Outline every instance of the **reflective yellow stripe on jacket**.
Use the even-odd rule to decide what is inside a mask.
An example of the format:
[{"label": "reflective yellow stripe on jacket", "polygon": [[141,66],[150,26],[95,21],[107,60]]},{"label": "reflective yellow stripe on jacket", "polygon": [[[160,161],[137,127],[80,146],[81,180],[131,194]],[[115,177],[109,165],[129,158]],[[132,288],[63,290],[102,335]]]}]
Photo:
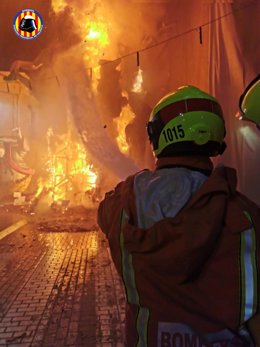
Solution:
[{"label": "reflective yellow stripe on jacket", "polygon": [[120,226],[120,243],[122,263],[121,265],[122,269],[122,275],[127,297],[127,302],[138,306],[138,313],[136,321],[136,328],[138,336],[138,341],[136,347],[147,347],[147,334],[149,314],[149,309],[140,306],[139,298],[139,294],[136,285],[135,278],[135,274],[132,262],[132,255],[125,249],[124,244],[124,239],[122,229],[124,225],[128,219],[126,212],[122,210]]},{"label": "reflective yellow stripe on jacket", "polygon": [[244,211],[245,214],[252,224],[252,228],[248,229],[241,233],[240,265],[241,283],[241,317],[240,319],[242,324],[249,319],[256,313],[258,296],[257,289],[257,257],[256,238],[256,234],[251,217],[248,212]]}]

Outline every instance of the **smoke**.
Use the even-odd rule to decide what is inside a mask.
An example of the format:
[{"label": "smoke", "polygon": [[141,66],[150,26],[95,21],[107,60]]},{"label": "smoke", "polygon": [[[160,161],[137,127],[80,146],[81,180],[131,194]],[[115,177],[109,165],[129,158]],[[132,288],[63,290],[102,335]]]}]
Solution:
[{"label": "smoke", "polygon": [[[102,67],[97,90],[93,91],[89,70],[100,63],[112,60],[155,42],[158,32],[164,24],[162,20],[169,4],[147,4],[140,2],[134,2],[115,0],[103,1],[67,0],[37,1],[20,1],[18,5],[6,0],[2,0],[0,7],[6,34],[1,35],[1,46],[8,42],[5,60],[0,59],[1,68],[8,69],[16,59],[29,61],[43,65],[38,71],[28,72],[32,82],[33,92],[40,104],[40,116],[34,120],[34,127],[32,137],[34,155],[36,159],[30,161],[40,168],[46,157],[46,134],[49,127],[53,128],[55,134],[61,134],[65,132],[67,127],[67,118],[72,117],[76,128],[89,154],[101,167],[106,168],[113,174],[121,179],[143,167],[144,149],[147,145],[145,134],[145,121],[148,117],[150,109],[143,94],[144,107],[136,106],[136,97],[132,94],[127,100],[121,94],[126,91],[130,95],[133,86],[136,70],[122,64],[121,71],[117,70],[117,63],[110,63]],[[45,26],[43,32],[37,39],[28,41],[18,38],[14,33],[12,28],[5,19],[10,23],[17,12],[23,8],[32,8],[40,12],[43,17]],[[121,109],[128,102],[133,109],[139,109],[138,116],[127,130],[127,137],[129,142],[132,159],[121,154],[114,140],[115,132],[113,119],[119,116]],[[106,23],[107,27],[108,43],[98,48],[95,41],[91,42],[87,40],[88,25],[92,22]],[[112,70],[111,78],[107,75],[108,70]],[[138,96],[138,104],[142,102]]]},{"label": "smoke", "polygon": [[[49,33],[53,30],[53,34],[49,39],[48,45],[40,52],[35,60],[37,64],[43,64],[43,68],[39,71],[31,74],[35,94],[42,104],[42,118],[39,122],[39,137],[43,137],[49,127],[54,128],[56,133],[62,133],[66,124],[66,116],[72,115],[74,122],[89,155],[100,166],[107,169],[116,176],[121,179],[140,169],[144,164],[145,128],[144,119],[148,118],[150,109],[144,102],[146,111],[142,118],[138,117],[128,131],[127,138],[131,147],[130,154],[134,159],[124,156],[119,150],[115,143],[115,132],[113,119],[119,116],[122,108],[128,101],[135,107],[136,102],[133,94],[127,101],[122,95],[123,91],[131,92],[136,71],[132,69],[127,72],[117,70],[118,61],[110,64],[110,60],[133,51],[139,47],[144,47],[154,41],[160,20],[160,16],[165,12],[165,6],[156,6],[159,11],[155,11],[153,6],[145,6],[131,3],[127,1],[103,1],[101,2],[70,0],[65,1],[53,1],[47,24]],[[86,40],[88,23],[92,21],[101,22],[107,20],[109,43],[97,51],[92,50],[95,44]],[[93,91],[89,71],[94,66],[105,62],[109,63],[101,66],[101,73],[98,83],[97,93]],[[120,79],[127,76],[131,82],[127,85]],[[134,162],[138,162],[139,166]]]},{"label": "smoke", "polygon": [[111,140],[107,133],[106,129],[102,124],[96,105],[94,96],[91,87],[91,82],[85,70],[84,62],[81,59],[76,57],[76,50],[79,48],[73,48],[64,54],[60,55],[55,64],[55,70],[60,77],[60,82],[64,95],[64,100],[67,100],[68,105],[76,126],[85,145],[88,153],[101,165],[106,167],[118,177],[121,179],[138,170],[138,167],[128,158],[121,154],[117,147]]}]

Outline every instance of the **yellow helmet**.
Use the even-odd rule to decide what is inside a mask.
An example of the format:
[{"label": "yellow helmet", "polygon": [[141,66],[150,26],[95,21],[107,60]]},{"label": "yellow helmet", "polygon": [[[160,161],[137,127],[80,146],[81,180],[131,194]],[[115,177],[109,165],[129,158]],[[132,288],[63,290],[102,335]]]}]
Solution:
[{"label": "yellow helmet", "polygon": [[152,111],[147,127],[149,139],[152,144],[154,153],[158,157],[162,157],[181,154],[200,154],[210,156],[215,156],[224,152],[226,146],[223,140],[225,136],[225,125],[221,107],[216,98],[193,86],[184,86],[179,88],[174,92],[167,95],[158,102]]},{"label": "yellow helmet", "polygon": [[240,96],[239,103],[240,110],[239,115],[241,119],[246,120],[252,122],[256,124],[259,129],[260,125],[260,73],[257,77],[252,80],[246,88],[242,95]]}]

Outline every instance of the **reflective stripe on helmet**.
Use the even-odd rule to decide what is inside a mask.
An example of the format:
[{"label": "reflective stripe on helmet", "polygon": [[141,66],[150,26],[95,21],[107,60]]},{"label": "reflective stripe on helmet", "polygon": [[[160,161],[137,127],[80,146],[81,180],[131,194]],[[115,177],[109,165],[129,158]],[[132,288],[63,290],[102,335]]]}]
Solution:
[{"label": "reflective stripe on helmet", "polygon": [[178,101],[173,103],[166,106],[158,112],[164,124],[168,122],[172,119],[183,114],[188,112],[199,111],[204,112],[202,111],[209,112],[215,114],[219,116],[223,119],[223,113],[221,108],[219,104],[215,101],[209,99],[205,99],[194,98],[190,99],[187,99]]},{"label": "reflective stripe on helmet", "polygon": [[147,126],[147,130],[150,142],[152,143],[154,153],[157,157],[162,156],[196,154],[212,156],[223,153],[224,146],[222,145],[225,135],[225,124],[221,106],[216,98],[194,86],[184,86],[179,88],[174,92],[168,94],[158,102],[152,111]]}]

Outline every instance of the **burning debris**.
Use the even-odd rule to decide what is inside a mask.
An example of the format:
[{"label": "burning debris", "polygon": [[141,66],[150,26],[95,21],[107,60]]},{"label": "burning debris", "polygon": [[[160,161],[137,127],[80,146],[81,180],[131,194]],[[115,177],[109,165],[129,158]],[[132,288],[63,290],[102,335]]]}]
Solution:
[{"label": "burning debris", "polygon": [[98,190],[96,184],[98,178],[97,171],[90,162],[85,149],[78,138],[78,141],[72,139],[71,131],[63,135],[55,135],[53,129],[49,127],[47,134],[47,138],[48,148],[46,161],[42,170],[42,174],[38,179],[38,189],[35,197],[39,199],[44,196],[49,196],[52,202],[52,206],[56,206],[60,203],[63,207],[67,204],[76,205],[83,205],[87,203],[87,199],[91,199],[91,203],[99,202]]},{"label": "burning debris", "polygon": [[[57,210],[57,206],[73,205],[85,205],[94,204],[99,201],[100,193],[96,183],[98,179],[98,174],[88,156],[79,136],[75,131],[71,121],[67,120],[67,132],[63,134],[56,134],[53,129],[49,126],[46,136],[42,136],[37,139],[32,138],[33,123],[32,117],[38,116],[37,102],[29,90],[23,86],[20,80],[4,78],[8,75],[3,73],[0,91],[0,98],[4,107],[3,111],[5,116],[0,123],[2,124],[0,134],[0,170],[1,202],[6,205],[25,206],[24,210],[31,212],[40,204],[45,204]],[[19,100],[18,107],[14,108],[12,98]],[[29,144],[32,140],[36,141],[35,148]],[[33,150],[35,159],[30,161]],[[33,169],[27,164],[31,162]],[[42,148],[48,149],[43,152]]]},{"label": "burning debris", "polygon": [[[139,18],[140,10],[139,6],[116,2],[90,0],[86,2],[62,0],[52,0],[50,4],[51,8],[51,15],[48,19],[50,28],[56,27],[60,21],[65,22],[59,33],[65,38],[61,41],[58,33],[45,45],[34,61],[14,60],[10,67],[10,73],[5,75],[5,84],[9,86],[18,82],[25,85],[28,93],[37,101],[37,108],[29,106],[27,119],[16,125],[29,144],[23,157],[22,171],[11,174],[11,180],[15,182],[8,193],[8,204],[12,201],[16,206],[24,205],[26,210],[35,213],[51,210],[62,213],[72,206],[96,206],[108,188],[107,176],[111,175],[111,182],[123,178],[140,169],[131,158],[133,142],[126,132],[130,125],[138,127],[139,118],[131,105],[129,93],[143,93],[143,74],[140,67],[131,70],[130,85],[122,85],[122,79],[124,67],[118,57],[137,47],[149,31],[144,22]],[[142,23],[144,31],[134,23],[129,23],[133,30],[127,30],[129,35],[127,44],[123,38],[122,25],[126,8],[132,13],[136,23]],[[0,145],[0,156],[9,151],[10,146]],[[16,163],[19,153],[9,156],[11,165]],[[106,72],[112,70],[110,79]],[[1,184],[6,184],[6,180],[1,180]],[[0,166],[6,164],[1,160]],[[28,124],[30,129],[24,129]]]},{"label": "burning debris", "polygon": [[37,218],[36,225],[36,229],[40,232],[73,232],[94,231],[98,231],[98,226],[96,222],[96,209],[88,209],[81,207],[75,207],[73,208],[68,208],[63,214],[59,214],[53,213],[48,215],[48,217]]}]

